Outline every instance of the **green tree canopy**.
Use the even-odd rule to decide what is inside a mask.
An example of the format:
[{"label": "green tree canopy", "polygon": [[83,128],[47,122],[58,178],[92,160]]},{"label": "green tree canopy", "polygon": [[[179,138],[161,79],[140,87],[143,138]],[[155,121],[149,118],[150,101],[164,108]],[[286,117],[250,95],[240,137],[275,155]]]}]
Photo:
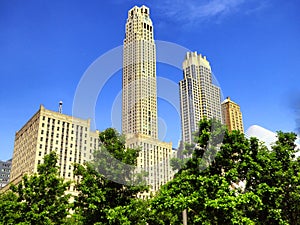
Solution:
[{"label": "green tree canopy", "polygon": [[[215,129],[211,129],[211,122],[205,120],[200,122],[196,138],[196,144],[192,156],[181,170],[176,175],[174,179],[162,187],[151,203],[151,211],[158,216],[149,224],[182,224],[182,211],[187,208],[188,224],[300,224],[300,176],[299,171],[300,167],[299,160],[294,157],[297,151],[295,144],[296,137],[295,133],[288,133],[278,132],[276,141],[271,150],[254,138],[247,139],[240,131],[226,132],[222,138],[222,125],[215,125]],[[221,136],[223,144],[218,144]],[[215,157],[211,157],[216,152]]]},{"label": "green tree canopy", "polygon": [[57,162],[57,157],[55,152],[51,152],[50,154],[45,156],[43,164],[38,165],[37,174],[25,175],[17,186],[12,185],[11,190],[1,195],[0,200],[1,210],[0,221],[4,224],[42,224],[63,224],[69,212],[70,206],[69,201],[70,195],[65,193],[66,192],[71,183],[63,181],[65,180],[59,177],[58,167],[56,166]]},{"label": "green tree canopy", "polygon": [[[78,196],[75,199],[74,209],[77,217],[81,220],[83,224],[123,224],[131,218],[133,217],[134,205],[137,206],[135,198],[138,193],[147,190],[147,188],[143,182],[143,178],[142,174],[136,174],[135,170],[139,149],[131,149],[125,147],[125,139],[116,130],[109,128],[99,134],[100,144],[100,148],[94,152],[94,160],[84,166],[80,165],[75,165],[75,174],[81,177],[80,181],[77,183],[76,188],[79,192]],[[131,180],[138,181],[136,180],[140,179],[139,186],[131,185]]]}]

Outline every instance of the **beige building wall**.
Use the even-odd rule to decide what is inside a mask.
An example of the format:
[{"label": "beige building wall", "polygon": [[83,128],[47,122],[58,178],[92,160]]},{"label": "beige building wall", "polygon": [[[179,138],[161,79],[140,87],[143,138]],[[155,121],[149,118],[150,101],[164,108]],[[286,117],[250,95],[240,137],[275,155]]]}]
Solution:
[{"label": "beige building wall", "polygon": [[176,151],[172,149],[172,142],[162,142],[154,138],[141,134],[137,134],[133,135],[127,135],[126,139],[126,143],[127,147],[132,148],[141,148],[137,161],[137,172],[147,172],[146,182],[150,185],[150,193],[142,193],[137,197],[150,196],[150,194],[159,190],[160,186],[166,183],[173,178],[175,173],[172,169],[170,165],[170,160],[176,156]]},{"label": "beige building wall", "polygon": [[194,140],[193,134],[198,128],[198,124],[201,119],[205,117],[208,118],[215,118],[220,121],[222,121],[221,106],[221,99],[220,88],[213,84],[212,72],[211,69],[210,64],[206,57],[201,55],[196,52],[188,52],[183,63],[183,68],[184,78],[179,83],[181,114],[182,140],[185,143],[192,143]]},{"label": "beige building wall", "polygon": [[39,111],[17,132],[16,131],[11,173],[11,182],[16,183],[20,182],[25,173],[29,174],[37,172],[38,165],[42,163],[44,156],[48,154],[52,151],[56,152],[58,156],[58,164],[60,171],[60,176],[67,180],[74,180],[76,178],[73,172],[73,163],[84,163],[84,162],[92,159],[92,154],[99,144],[98,133],[97,131],[90,131],[90,120],[84,120],[49,110],[45,109],[41,104]]},{"label": "beige building wall", "polygon": [[158,140],[157,101],[156,70],[156,49],[154,41],[153,25],[150,16],[150,11],[148,7],[143,6],[139,7],[136,6],[128,11],[128,16],[126,24],[126,31],[123,50],[123,78],[122,101],[122,131],[126,136],[126,143],[127,147],[134,148],[140,147],[141,151],[138,158],[137,171],[144,171],[148,172],[147,182],[150,186],[150,193],[140,193],[138,197],[147,197],[152,192],[157,191],[161,185],[172,179],[174,173],[170,166],[170,159],[176,156],[175,151],[172,150],[172,143],[162,142]]},{"label": "beige building wall", "polygon": [[126,24],[126,30],[123,49],[123,69],[122,104],[122,132],[128,134],[144,134],[156,138],[158,137],[157,106],[156,73],[156,55],[152,22],[150,18],[150,9],[144,6],[140,7],[135,6],[128,12],[128,16]]},{"label": "beige building wall", "polygon": [[242,113],[239,105],[231,100],[230,97],[227,97],[222,103],[222,112],[223,116],[224,124],[226,124],[229,131],[236,130],[240,130],[238,131],[244,132],[243,121],[242,117]]}]

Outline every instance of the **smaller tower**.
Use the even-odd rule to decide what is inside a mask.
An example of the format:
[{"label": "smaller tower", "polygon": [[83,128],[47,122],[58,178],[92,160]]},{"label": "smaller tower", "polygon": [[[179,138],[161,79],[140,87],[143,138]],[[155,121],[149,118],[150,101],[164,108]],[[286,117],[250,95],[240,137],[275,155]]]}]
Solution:
[{"label": "smaller tower", "polygon": [[222,102],[221,106],[222,106],[223,123],[228,126],[227,127],[229,131],[235,130],[239,130],[242,132],[244,132],[242,116],[241,110],[239,105],[231,100],[230,97],[228,97]]},{"label": "smaller tower", "polygon": [[182,64],[183,70],[183,79],[179,83],[179,88],[181,112],[181,116],[182,138],[183,143],[190,143],[190,144],[194,142],[194,132],[197,131],[199,121],[205,117],[209,119],[215,118],[216,120],[221,121],[222,120],[221,105],[221,92],[219,87],[213,83],[213,76],[211,67],[209,62],[206,57],[201,55],[196,52],[187,52],[185,59]]},{"label": "smaller tower", "polygon": [[61,115],[62,113],[62,108],[63,102],[61,100],[59,103],[59,107],[58,111]]}]

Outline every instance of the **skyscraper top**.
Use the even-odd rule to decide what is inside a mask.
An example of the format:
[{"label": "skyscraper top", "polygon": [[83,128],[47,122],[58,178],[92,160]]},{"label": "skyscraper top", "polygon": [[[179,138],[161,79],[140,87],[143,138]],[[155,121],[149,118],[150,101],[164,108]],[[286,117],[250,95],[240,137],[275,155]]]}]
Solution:
[{"label": "skyscraper top", "polygon": [[128,16],[126,24],[126,31],[125,35],[124,44],[129,43],[140,40],[154,42],[153,27],[152,22],[149,15],[149,8],[145,6],[137,7],[139,6],[134,6],[133,8],[128,11]]},{"label": "skyscraper top", "polygon": [[197,51],[193,52],[187,52],[186,57],[186,59],[194,57],[199,57],[206,60],[206,56],[202,56],[202,54],[197,54]]},{"label": "skyscraper top", "polygon": [[197,65],[202,65],[208,68],[210,68],[210,66],[209,62],[206,58],[206,56],[204,56],[201,54],[197,54],[197,51],[193,52],[187,52],[185,58],[184,62],[183,63],[183,67],[187,67],[187,66],[192,64]]},{"label": "skyscraper top", "polygon": [[128,18],[132,18],[135,14],[144,14],[149,16],[150,15],[150,11],[149,8],[143,5],[141,7],[135,6],[128,11]]}]

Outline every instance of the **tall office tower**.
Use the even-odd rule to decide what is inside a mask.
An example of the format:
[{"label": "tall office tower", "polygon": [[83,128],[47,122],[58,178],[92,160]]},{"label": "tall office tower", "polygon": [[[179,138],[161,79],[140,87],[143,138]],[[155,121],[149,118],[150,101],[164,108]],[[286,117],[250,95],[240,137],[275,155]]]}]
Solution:
[{"label": "tall office tower", "polygon": [[244,132],[243,124],[242,115],[240,108],[240,106],[236,103],[232,101],[231,101],[230,97],[227,97],[222,103],[222,110],[223,120],[224,124],[226,124],[229,131],[235,130],[239,130],[242,132]]},{"label": "tall office tower", "polygon": [[10,179],[10,175],[11,167],[12,160],[10,159],[11,160],[3,161],[0,160],[0,189],[7,185]]},{"label": "tall office tower", "polygon": [[[31,174],[32,173],[37,172],[38,165],[43,162],[44,156],[54,150],[58,155],[58,165],[60,169],[60,176],[67,180],[74,180],[76,178],[73,172],[73,163],[83,163],[88,160],[92,159],[92,154],[99,144],[98,135],[98,131],[90,131],[90,120],[84,120],[49,110],[46,109],[41,105],[39,110],[35,114],[20,130],[16,132],[15,139],[10,181],[15,184],[19,183],[25,173]],[[72,186],[70,192],[74,191]]]},{"label": "tall office tower", "polygon": [[[123,70],[122,111],[122,130],[126,137],[126,145],[131,148],[141,148],[137,163],[138,170],[148,171],[149,176],[145,179],[150,186],[151,191],[157,191],[161,185],[172,179],[174,173],[170,166],[169,160],[176,155],[172,149],[172,143],[162,142],[158,140],[157,103],[156,76],[156,52],[153,33],[153,27],[152,22],[149,16],[150,14],[149,8],[144,6],[138,7],[136,6],[129,10],[126,25],[126,33],[124,41],[123,54]],[[140,197],[146,197],[142,193]]]},{"label": "tall office tower", "polygon": [[182,140],[185,143],[193,143],[193,133],[197,130],[199,121],[204,117],[209,118],[215,118],[220,121],[222,121],[221,106],[221,99],[220,88],[213,83],[212,73],[209,61],[207,61],[206,57],[201,55],[196,52],[188,52],[183,63],[183,70],[184,78],[179,83],[180,96],[181,114]]},{"label": "tall office tower", "polygon": [[148,135],[154,138],[158,138],[157,105],[156,82],[156,55],[152,22],[149,16],[149,8],[144,6],[140,7],[134,6],[128,13],[128,18],[126,24],[126,35],[124,40],[123,59],[123,87],[122,91],[123,95],[122,116],[122,132],[128,134],[143,134]]}]

